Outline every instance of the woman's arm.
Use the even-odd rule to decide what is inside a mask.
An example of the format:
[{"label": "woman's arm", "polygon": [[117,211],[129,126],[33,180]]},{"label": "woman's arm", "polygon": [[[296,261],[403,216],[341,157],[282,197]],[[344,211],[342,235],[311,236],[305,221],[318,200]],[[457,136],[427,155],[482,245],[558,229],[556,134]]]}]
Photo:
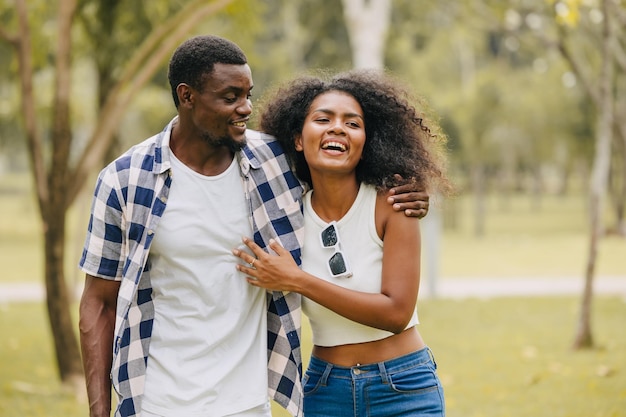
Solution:
[{"label": "woman's arm", "polygon": [[[296,265],[290,254],[275,241],[270,242],[270,248],[278,255],[270,255],[248,238],[244,238],[244,243],[254,252],[256,259],[246,253],[236,249],[232,252],[253,267],[246,265],[237,265],[238,269],[249,276],[248,281],[252,285],[276,291],[290,291],[297,292],[333,311],[349,319],[362,324],[396,333],[402,332],[410,320],[414,311],[419,287],[420,247],[419,220],[394,212],[391,206],[385,202],[386,196],[378,196],[376,210],[377,228],[384,241],[383,256],[381,293],[369,293],[354,291],[335,285],[303,271]],[[357,275],[349,279],[358,279]]]}]

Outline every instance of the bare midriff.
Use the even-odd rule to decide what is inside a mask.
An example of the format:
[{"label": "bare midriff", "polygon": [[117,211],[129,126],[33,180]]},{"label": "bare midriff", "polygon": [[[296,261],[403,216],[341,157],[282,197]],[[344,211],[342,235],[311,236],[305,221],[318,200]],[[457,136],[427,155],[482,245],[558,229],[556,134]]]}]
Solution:
[{"label": "bare midriff", "polygon": [[362,365],[386,361],[395,358],[417,351],[425,347],[425,344],[416,327],[412,327],[400,333],[380,340],[362,343],[341,345],[337,346],[313,346],[312,355],[322,360],[336,365],[349,367],[358,365]]}]

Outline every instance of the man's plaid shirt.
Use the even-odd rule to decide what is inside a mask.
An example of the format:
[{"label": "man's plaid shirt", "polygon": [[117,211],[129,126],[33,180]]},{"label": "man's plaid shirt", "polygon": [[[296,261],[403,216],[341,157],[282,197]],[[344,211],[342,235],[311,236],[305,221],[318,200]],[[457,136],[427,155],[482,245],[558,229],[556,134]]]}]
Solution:
[{"label": "man's plaid shirt", "polygon": [[[113,351],[112,383],[119,399],[115,417],[139,416],[154,315],[151,293],[148,258],[151,243],[166,205],[172,180],[169,141],[174,118],[161,133],[135,146],[101,171],[96,185],[85,245],[79,265],[82,270],[93,276],[120,281]],[[237,155],[247,200],[249,204],[255,242],[266,249],[270,238],[274,238],[290,251],[299,265],[304,228],[301,201],[303,188],[290,169],[280,145],[270,136],[250,130],[246,133],[248,145]],[[302,403],[300,334],[301,318],[300,295],[295,293],[268,292],[268,368],[270,397],[287,409],[294,416],[302,416]]]}]

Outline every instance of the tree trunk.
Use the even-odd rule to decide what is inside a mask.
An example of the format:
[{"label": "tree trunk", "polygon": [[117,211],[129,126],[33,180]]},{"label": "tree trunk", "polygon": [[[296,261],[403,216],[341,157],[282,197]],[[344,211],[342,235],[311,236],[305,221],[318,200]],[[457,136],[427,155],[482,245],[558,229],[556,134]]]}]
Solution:
[{"label": "tree trunk", "polygon": [[619,236],[626,237],[626,138],[624,126],[619,125],[619,129],[617,129],[617,134],[620,140],[616,141],[616,154],[613,160],[612,185],[610,192],[611,200],[612,201],[615,215],[615,225],[612,231]]},{"label": "tree trunk", "polygon": [[72,18],[76,4],[74,0],[59,1],[57,18],[59,35],[57,40],[55,68],[55,78],[51,141],[50,169],[46,170],[43,154],[42,138],[40,133],[35,111],[36,106],[33,85],[32,47],[27,5],[24,0],[16,1],[16,11],[18,18],[18,38],[12,42],[19,59],[22,107],[32,173],[36,189],[37,200],[44,231],[45,276],[48,316],[54,342],[59,374],[62,381],[76,388],[76,384],[82,380],[82,366],[69,307],[70,303],[64,277],[64,253],[65,215],[67,208],[66,192],[67,188],[67,168],[71,138],[69,111],[71,44],[70,34]]},{"label": "tree trunk", "polygon": [[604,198],[606,191],[610,166],[610,152],[613,122],[613,100],[611,88],[613,77],[613,62],[611,54],[612,35],[611,26],[611,20],[608,13],[608,0],[602,0],[603,15],[607,18],[603,19],[602,55],[603,59],[600,80],[600,102],[596,132],[595,155],[592,170],[592,176],[590,186],[590,234],[588,256],[585,273],[585,283],[581,303],[580,313],[576,336],[573,345],[573,349],[589,348],[594,346],[591,327],[591,321],[593,290],[593,285],[599,241],[602,234],[604,203]]},{"label": "tree trunk", "polygon": [[384,56],[387,30],[389,25],[391,13],[391,0],[342,0],[344,13],[344,18],[348,32],[350,44],[352,49],[353,67],[358,68],[367,68],[382,69],[384,66]]},{"label": "tree trunk", "polygon": [[541,172],[541,166],[537,164],[533,166],[530,174],[531,176],[531,198],[530,205],[533,212],[541,210],[542,206],[542,201],[544,189],[543,178]]},{"label": "tree trunk", "polygon": [[559,177],[558,189],[557,190],[557,195],[562,196],[566,196],[569,194],[570,182],[573,170],[573,166],[572,162],[566,162],[558,173]]},{"label": "tree trunk", "polygon": [[67,176],[69,157],[72,139],[70,115],[71,65],[71,27],[76,4],[75,0],[67,0],[59,2],[58,23],[58,34],[55,67],[55,90],[53,108],[53,120],[51,136],[52,143],[51,168],[48,173],[48,200],[41,210],[41,214],[44,225],[45,253],[45,267],[46,297],[49,321],[53,337],[59,373],[62,382],[71,386],[82,380],[82,364],[69,307],[71,303],[65,279],[64,265],[66,212],[68,207],[67,196],[68,181]]},{"label": "tree trunk", "polygon": [[28,12],[25,0],[20,0],[15,2],[18,25],[18,35],[7,39],[15,49],[18,57],[18,65],[20,77],[20,95],[22,114],[28,151],[30,165],[39,208],[41,209],[48,196],[45,168],[42,147],[42,135],[38,128],[34,90],[34,72],[32,54],[32,44],[30,28],[28,20]]},{"label": "tree trunk", "polygon": [[74,325],[69,308],[72,302],[72,297],[66,284],[64,269],[65,219],[65,212],[60,208],[54,209],[50,207],[49,217],[44,234],[45,238],[45,266],[46,300],[50,327],[52,332],[58,369],[61,380],[68,385],[73,385],[82,380],[82,370],[81,357],[74,329]]},{"label": "tree trunk", "polygon": [[623,177],[622,179],[621,190],[616,198],[617,198],[616,211],[616,234],[622,237],[626,237],[626,166],[622,166],[622,171]]},{"label": "tree trunk", "polygon": [[472,165],[471,171],[472,191],[474,198],[474,236],[479,238],[485,235],[486,202],[486,181],[484,164],[479,161],[475,161]]}]

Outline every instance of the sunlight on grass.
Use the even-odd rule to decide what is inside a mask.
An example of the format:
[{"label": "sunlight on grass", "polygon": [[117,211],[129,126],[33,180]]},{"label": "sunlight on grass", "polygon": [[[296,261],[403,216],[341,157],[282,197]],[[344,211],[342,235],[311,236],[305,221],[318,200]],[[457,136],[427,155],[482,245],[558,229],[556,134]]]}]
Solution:
[{"label": "sunlight on grass", "polygon": [[[445,392],[449,417],[626,417],[626,334],[623,329],[626,318],[626,300],[615,297],[597,297],[594,304],[593,325],[597,348],[593,350],[575,351],[570,350],[577,314],[578,299],[569,297],[501,298],[489,300],[427,300],[419,303],[420,330],[434,353]],[[0,417],[42,417],[53,416],[76,417],[87,415],[87,404],[77,404],[72,396],[61,388],[56,376],[44,306],[40,303],[0,304],[0,332],[8,336],[0,339]],[[305,324],[303,355],[308,360],[311,347],[310,328]],[[274,417],[288,417],[287,413],[275,406]]]},{"label": "sunlight on grass", "polygon": [[593,325],[597,349],[573,352],[570,348],[573,338],[578,311],[578,300],[573,298],[504,298],[489,300],[452,301],[448,300],[427,301],[420,304],[421,331],[434,352],[438,362],[440,375],[446,391],[449,416],[569,416],[626,416],[626,333],[617,329],[623,328],[626,318],[626,299],[597,297],[595,301]]}]

